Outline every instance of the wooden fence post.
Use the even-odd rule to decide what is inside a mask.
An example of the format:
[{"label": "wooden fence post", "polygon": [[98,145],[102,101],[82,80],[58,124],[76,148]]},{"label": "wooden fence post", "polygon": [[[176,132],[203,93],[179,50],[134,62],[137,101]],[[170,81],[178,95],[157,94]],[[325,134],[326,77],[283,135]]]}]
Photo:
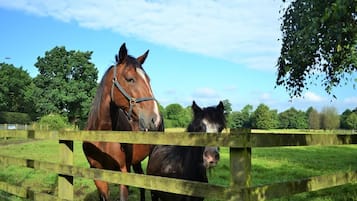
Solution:
[{"label": "wooden fence post", "polygon": [[[58,197],[62,199],[73,200],[73,194],[74,190],[73,185],[73,176],[72,176],[60,174],[58,176]],[[73,141],[65,140],[59,140],[59,163],[62,164],[69,165],[73,165]]]},{"label": "wooden fence post", "polygon": [[230,161],[231,181],[230,188],[232,192],[230,200],[233,201],[250,201],[250,192],[247,190],[240,191],[240,187],[241,188],[251,187],[251,148],[249,143],[251,130],[249,129],[232,129],[230,133],[232,135],[244,135],[243,139],[244,141],[244,147],[240,148],[234,148],[230,147]]}]

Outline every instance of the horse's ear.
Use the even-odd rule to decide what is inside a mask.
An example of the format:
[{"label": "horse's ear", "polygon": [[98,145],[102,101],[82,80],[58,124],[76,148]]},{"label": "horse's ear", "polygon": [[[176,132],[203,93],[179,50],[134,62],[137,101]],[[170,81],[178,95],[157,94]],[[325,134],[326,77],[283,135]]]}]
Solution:
[{"label": "horse's ear", "polygon": [[222,101],[221,100],[217,106],[217,110],[218,109],[222,111],[224,111],[224,105]]},{"label": "horse's ear", "polygon": [[119,51],[118,55],[116,55],[116,62],[119,64],[123,63],[124,59],[125,60],[127,56],[127,50],[126,45],[127,44],[123,43],[120,48]]},{"label": "horse's ear", "polygon": [[195,101],[194,100],[191,107],[194,114],[198,114],[197,113],[202,111],[202,109],[197,105]]},{"label": "horse's ear", "polygon": [[143,64],[145,61],[148,55],[149,51],[148,49],[144,54],[138,57],[137,59],[140,64]]}]

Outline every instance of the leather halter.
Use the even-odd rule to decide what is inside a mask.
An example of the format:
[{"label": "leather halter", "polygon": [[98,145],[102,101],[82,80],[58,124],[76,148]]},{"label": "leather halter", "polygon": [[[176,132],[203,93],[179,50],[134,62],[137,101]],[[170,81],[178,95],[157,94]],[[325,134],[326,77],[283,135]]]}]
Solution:
[{"label": "leather halter", "polygon": [[120,92],[121,92],[124,97],[128,100],[129,104],[129,110],[127,113],[128,120],[131,121],[131,117],[133,108],[136,104],[141,102],[153,100],[155,101],[157,100],[153,97],[149,97],[135,98],[129,95],[125,90],[120,84],[116,76],[116,66],[114,66],[113,81],[113,83],[111,89],[111,98],[113,102],[114,85]]}]

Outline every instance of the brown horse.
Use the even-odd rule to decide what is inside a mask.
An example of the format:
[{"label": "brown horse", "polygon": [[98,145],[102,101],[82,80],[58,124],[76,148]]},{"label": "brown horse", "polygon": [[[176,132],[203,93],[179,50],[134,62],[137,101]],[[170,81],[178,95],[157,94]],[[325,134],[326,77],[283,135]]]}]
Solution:
[{"label": "brown horse", "polygon": [[[102,79],[93,102],[87,123],[87,130],[104,130],[145,131],[162,129],[163,124],[162,119],[159,113],[158,105],[154,97],[150,84],[150,80],[142,66],[148,54],[148,50],[141,56],[135,58],[127,54],[125,43],[120,48],[118,55],[116,55],[116,64],[112,66],[107,70]],[[112,142],[95,142],[83,141],[83,150],[91,168],[96,168],[112,170],[117,170],[123,172],[129,172],[132,164],[135,172],[139,173],[143,173],[141,166],[141,161],[148,156],[151,149],[151,145],[135,144],[128,144]],[[95,184],[99,192],[100,201],[107,201],[109,198],[109,192],[108,183],[103,181],[95,180]],[[128,189],[125,185],[120,185],[120,200],[128,200]],[[143,188],[141,194],[141,199],[145,200]]]}]

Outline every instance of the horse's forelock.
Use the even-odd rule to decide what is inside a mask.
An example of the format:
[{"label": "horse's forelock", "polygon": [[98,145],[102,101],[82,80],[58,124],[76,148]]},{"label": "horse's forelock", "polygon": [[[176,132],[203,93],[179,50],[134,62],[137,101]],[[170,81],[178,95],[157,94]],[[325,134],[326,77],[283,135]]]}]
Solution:
[{"label": "horse's forelock", "polygon": [[226,120],[223,112],[215,107],[206,107],[201,110],[194,112],[194,118],[190,124],[189,125],[187,129],[188,132],[206,132],[208,128],[206,127],[214,125],[213,127],[217,127],[218,131],[216,132],[220,132],[219,128],[224,128],[226,125]]}]

